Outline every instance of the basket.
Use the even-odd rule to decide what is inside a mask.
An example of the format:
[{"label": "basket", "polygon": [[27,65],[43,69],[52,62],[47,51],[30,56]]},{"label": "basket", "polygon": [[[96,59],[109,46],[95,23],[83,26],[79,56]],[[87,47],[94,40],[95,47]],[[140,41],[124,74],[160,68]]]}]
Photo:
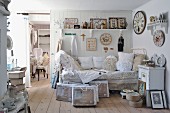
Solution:
[{"label": "basket", "polygon": [[143,100],[141,99],[137,102],[129,101],[129,105],[132,107],[138,108],[142,107]]},{"label": "basket", "polygon": [[131,92],[133,93],[126,93],[126,99],[130,101],[137,102],[141,99],[141,98],[140,94],[136,92]]}]

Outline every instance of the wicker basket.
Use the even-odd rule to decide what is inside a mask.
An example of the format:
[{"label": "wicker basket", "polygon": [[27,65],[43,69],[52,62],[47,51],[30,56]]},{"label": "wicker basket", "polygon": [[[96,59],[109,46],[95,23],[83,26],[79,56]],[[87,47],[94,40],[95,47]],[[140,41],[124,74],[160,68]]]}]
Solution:
[{"label": "wicker basket", "polygon": [[137,102],[129,101],[129,105],[132,107],[138,108],[142,107],[143,100],[141,99]]},{"label": "wicker basket", "polygon": [[141,98],[140,94],[136,92],[131,92],[133,93],[127,93],[126,95],[126,99],[130,101],[137,102],[141,99]]}]

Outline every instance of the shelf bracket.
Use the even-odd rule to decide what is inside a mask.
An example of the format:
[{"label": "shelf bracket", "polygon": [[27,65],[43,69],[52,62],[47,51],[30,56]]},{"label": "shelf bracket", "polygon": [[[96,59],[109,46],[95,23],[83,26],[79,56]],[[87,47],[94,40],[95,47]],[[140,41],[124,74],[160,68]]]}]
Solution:
[{"label": "shelf bracket", "polygon": [[165,20],[161,22],[159,21],[158,21],[154,23],[149,23],[147,27],[147,30],[151,30],[151,34],[153,35],[155,30],[156,30],[156,27],[159,26],[162,28],[165,28],[165,33],[168,34],[168,21]]}]

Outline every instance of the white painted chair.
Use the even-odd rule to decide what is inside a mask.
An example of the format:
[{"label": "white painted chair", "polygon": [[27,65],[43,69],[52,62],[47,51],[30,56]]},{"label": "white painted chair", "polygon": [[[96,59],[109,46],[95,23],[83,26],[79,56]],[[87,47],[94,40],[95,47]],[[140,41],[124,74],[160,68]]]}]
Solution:
[{"label": "white painted chair", "polygon": [[47,75],[47,80],[48,78],[48,64],[44,65],[43,61],[44,63],[44,57],[42,56],[43,54],[43,50],[40,48],[34,48],[33,50],[33,54],[35,57],[37,61],[37,63],[35,67],[34,68],[34,73],[35,71],[34,78],[37,71],[38,75],[38,82],[39,80],[39,75],[40,77],[39,72],[42,71],[44,72],[44,78],[46,73]]}]

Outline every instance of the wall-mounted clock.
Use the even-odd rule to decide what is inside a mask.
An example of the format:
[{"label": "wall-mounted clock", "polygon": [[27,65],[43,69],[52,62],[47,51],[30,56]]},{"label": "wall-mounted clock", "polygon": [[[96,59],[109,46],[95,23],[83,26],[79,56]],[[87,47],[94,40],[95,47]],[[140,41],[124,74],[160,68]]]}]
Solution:
[{"label": "wall-mounted clock", "polygon": [[160,47],[164,44],[165,38],[164,32],[161,30],[156,30],[153,35],[153,41],[156,46]]},{"label": "wall-mounted clock", "polygon": [[112,36],[108,33],[103,33],[100,37],[100,42],[104,45],[109,45],[112,41]]},{"label": "wall-mounted clock", "polygon": [[139,11],[135,13],[137,14],[134,15],[133,23],[133,27],[134,31],[136,34],[140,34],[144,32],[142,31],[144,31],[146,26],[146,20],[147,22],[146,17],[146,16],[144,12],[143,11]]}]

